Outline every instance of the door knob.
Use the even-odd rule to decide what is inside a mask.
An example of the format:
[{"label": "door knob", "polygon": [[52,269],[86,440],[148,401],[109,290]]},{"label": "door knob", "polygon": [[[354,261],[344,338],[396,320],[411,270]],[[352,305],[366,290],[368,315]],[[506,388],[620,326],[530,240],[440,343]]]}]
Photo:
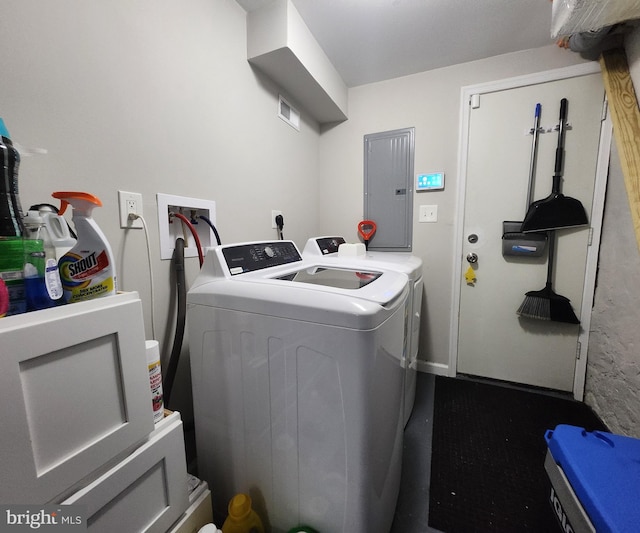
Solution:
[{"label": "door knob", "polygon": [[467,263],[473,264],[477,263],[478,259],[478,258],[477,254],[472,252],[467,254],[466,259],[469,262]]}]

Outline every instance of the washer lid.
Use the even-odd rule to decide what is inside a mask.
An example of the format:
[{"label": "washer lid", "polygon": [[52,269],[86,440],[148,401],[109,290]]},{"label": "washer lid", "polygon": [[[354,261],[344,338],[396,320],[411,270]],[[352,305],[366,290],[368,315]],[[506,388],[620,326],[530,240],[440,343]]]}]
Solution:
[{"label": "washer lid", "polygon": [[317,266],[294,271],[275,278],[280,280],[317,285],[352,290],[360,289],[379,278],[383,274],[380,272],[352,270],[353,269],[339,268],[337,265],[328,267],[324,266]]},{"label": "washer lid", "polygon": [[261,314],[359,329],[374,329],[406,302],[408,291],[408,278],[405,274],[388,270],[345,266],[320,260],[302,260],[293,242],[281,241],[276,243],[266,242],[219,246],[208,251],[203,268],[188,293],[188,304]]}]

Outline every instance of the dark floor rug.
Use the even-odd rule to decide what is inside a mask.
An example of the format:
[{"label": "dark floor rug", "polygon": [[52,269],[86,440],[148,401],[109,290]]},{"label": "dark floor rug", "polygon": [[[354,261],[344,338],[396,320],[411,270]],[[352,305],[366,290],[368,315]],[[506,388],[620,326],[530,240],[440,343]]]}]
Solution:
[{"label": "dark floor rug", "polygon": [[461,378],[449,378],[437,376],[435,388],[429,514],[429,526],[447,533],[532,531],[537,533],[560,531],[548,500],[550,484],[543,466],[547,448],[544,438],[545,431],[562,423],[583,427],[590,430],[606,428],[593,412],[583,403],[536,392]]}]

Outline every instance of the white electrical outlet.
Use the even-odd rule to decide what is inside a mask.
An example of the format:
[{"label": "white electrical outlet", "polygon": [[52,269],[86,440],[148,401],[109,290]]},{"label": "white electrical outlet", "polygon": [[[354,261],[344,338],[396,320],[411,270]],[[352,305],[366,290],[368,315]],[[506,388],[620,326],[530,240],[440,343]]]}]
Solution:
[{"label": "white electrical outlet", "polygon": [[134,213],[140,216],[143,216],[143,208],[142,195],[139,193],[135,193],[124,191],[118,191],[120,222],[120,227],[128,229],[142,229],[143,225],[141,219],[129,219],[130,214]]},{"label": "white electrical outlet", "polygon": [[278,215],[284,216],[283,215],[282,211],[278,210],[272,210],[271,213],[271,228],[273,229],[277,229],[277,225],[275,220]]}]

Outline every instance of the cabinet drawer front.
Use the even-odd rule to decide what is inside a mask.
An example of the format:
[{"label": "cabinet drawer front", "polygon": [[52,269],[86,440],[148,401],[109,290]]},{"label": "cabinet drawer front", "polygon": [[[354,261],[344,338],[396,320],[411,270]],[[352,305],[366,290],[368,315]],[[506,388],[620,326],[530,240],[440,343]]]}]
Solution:
[{"label": "cabinet drawer front", "polygon": [[86,506],[88,531],[92,533],[135,532],[142,531],[157,532],[165,532],[178,520],[188,507],[187,478],[182,423],[175,412],[173,419],[166,419],[158,425],[165,426],[153,433],[149,441],[92,483],[65,500],[62,504],[80,504]]}]

